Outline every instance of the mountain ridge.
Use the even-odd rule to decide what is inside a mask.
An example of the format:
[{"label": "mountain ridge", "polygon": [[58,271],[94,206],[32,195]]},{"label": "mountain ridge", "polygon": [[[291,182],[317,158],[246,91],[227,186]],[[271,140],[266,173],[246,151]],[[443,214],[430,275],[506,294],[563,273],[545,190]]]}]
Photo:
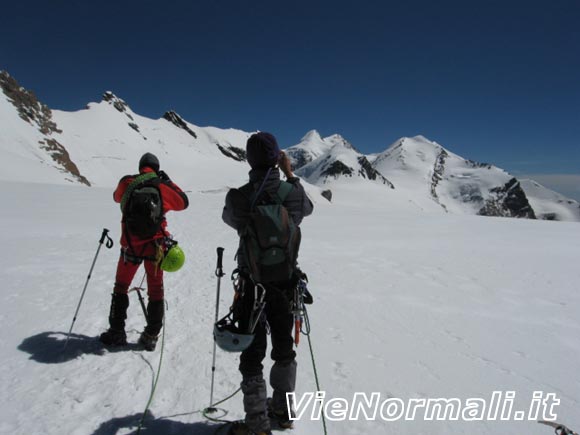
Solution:
[{"label": "mountain ridge", "polygon": [[[252,133],[239,130],[197,126],[185,120],[176,111],[168,110],[158,120],[137,115],[126,102],[111,91],[104,92],[101,101],[89,103],[86,108],[73,112],[52,110],[37,100],[36,96],[22,87],[7,72],[0,72],[0,83],[3,93],[0,104],[5,124],[0,135],[0,146],[10,168],[4,175],[13,180],[48,182],[69,182],[93,186],[113,185],[120,174],[133,170],[135,157],[147,151],[155,152],[167,162],[181,178],[201,189],[212,190],[217,185],[235,185],[247,175],[245,142]],[[501,169],[486,163],[480,163],[460,157],[422,135],[400,138],[380,153],[365,155],[339,133],[324,137],[316,130],[309,130],[298,143],[285,149],[297,174],[305,179],[308,191],[316,195],[321,194],[329,200],[348,183],[367,190],[371,184],[385,187],[384,200],[390,201],[388,191],[394,191],[423,208],[434,202],[443,212],[498,216],[580,221],[580,204],[567,198],[557,198],[531,183],[526,183],[524,190],[519,180]]]}]

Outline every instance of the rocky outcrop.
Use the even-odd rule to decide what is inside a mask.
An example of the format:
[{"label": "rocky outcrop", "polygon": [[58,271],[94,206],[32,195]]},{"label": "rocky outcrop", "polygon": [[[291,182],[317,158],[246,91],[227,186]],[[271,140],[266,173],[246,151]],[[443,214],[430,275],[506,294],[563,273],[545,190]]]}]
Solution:
[{"label": "rocky outcrop", "polygon": [[129,106],[125,101],[118,97],[110,91],[106,91],[102,97],[103,101],[107,102],[111,105],[118,111],[123,114],[129,119],[128,126],[134,130],[142,136],[145,141],[147,138],[141,134],[139,126],[135,121],[133,116],[128,112]]},{"label": "rocky outcrop", "polygon": [[71,175],[74,181],[90,186],[90,182],[81,174],[78,168],[71,158],[65,147],[51,136],[62,132],[52,118],[52,112],[50,108],[39,101],[34,93],[20,86],[17,81],[4,71],[0,71],[0,87],[9,100],[15,107],[20,117],[25,121],[35,126],[44,137],[39,143],[40,149],[46,151],[61,172]]},{"label": "rocky outcrop", "polygon": [[328,189],[321,192],[321,195],[330,202],[332,202],[332,191],[329,189]]},{"label": "rocky outcrop", "polygon": [[133,117],[127,112],[128,106],[126,102],[112,93],[111,91],[106,91],[103,95],[103,101],[110,103],[114,108],[128,116],[133,121]]},{"label": "rocky outcrop", "polygon": [[223,146],[218,143],[216,145],[222,154],[234,160],[239,161],[246,161],[246,151],[240,148],[231,145]]},{"label": "rocky outcrop", "polygon": [[48,138],[39,142],[41,148],[48,152],[56,163],[62,168],[63,172],[71,174],[76,180],[85,185],[90,186],[90,182],[81,174],[76,164],[72,161],[68,152],[65,147],[56,140]]},{"label": "rocky outcrop", "polygon": [[443,149],[441,149],[437,158],[434,165],[431,181],[430,191],[433,198],[438,202],[438,196],[436,190],[438,183],[443,179],[443,175],[445,167],[445,161],[449,154]]},{"label": "rocky outcrop", "polygon": [[321,172],[321,176],[327,177],[332,177],[337,178],[342,175],[352,177],[354,170],[338,160],[336,160]]},{"label": "rocky outcrop", "polygon": [[36,125],[39,131],[44,135],[49,135],[53,133],[61,133],[56,124],[52,119],[52,110],[47,106],[39,102],[35,94],[31,91],[27,90],[19,85],[18,82],[5,71],[0,71],[0,86],[9,100],[16,108],[20,117],[25,121],[31,124]]},{"label": "rocky outcrop", "polygon": [[485,204],[477,214],[484,216],[497,216],[536,219],[534,211],[530,205],[525,193],[516,178],[512,178],[503,186],[497,187],[490,190],[490,197],[486,199]]},{"label": "rocky outcrop", "polygon": [[192,130],[189,127],[182,117],[174,111],[168,111],[163,115],[163,119],[167,120],[179,128],[184,130],[193,137],[197,139],[197,134]]},{"label": "rocky outcrop", "polygon": [[313,159],[312,154],[305,150],[300,148],[296,149],[289,149],[285,151],[292,164],[292,168],[294,171],[310,163]]},{"label": "rocky outcrop", "polygon": [[359,175],[370,180],[378,180],[387,185],[392,189],[395,189],[394,185],[379,172],[375,169],[365,156],[361,156],[357,159],[360,166]]}]

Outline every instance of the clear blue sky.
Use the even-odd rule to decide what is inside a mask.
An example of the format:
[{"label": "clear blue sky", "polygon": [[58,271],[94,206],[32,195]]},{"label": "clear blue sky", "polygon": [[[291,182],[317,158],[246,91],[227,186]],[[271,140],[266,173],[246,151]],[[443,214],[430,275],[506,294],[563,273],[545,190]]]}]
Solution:
[{"label": "clear blue sky", "polygon": [[75,110],[100,99],[102,92],[109,89],[127,101],[135,112],[155,118],[172,108],[194,124],[272,131],[284,147],[297,143],[306,131],[316,128],[323,136],[338,132],[364,152],[380,151],[401,136],[425,135],[464,157],[496,164],[516,174],[580,174],[580,0],[398,1],[265,1],[261,0],[151,1],[34,1],[4,3],[0,15],[0,65],[53,109]]}]

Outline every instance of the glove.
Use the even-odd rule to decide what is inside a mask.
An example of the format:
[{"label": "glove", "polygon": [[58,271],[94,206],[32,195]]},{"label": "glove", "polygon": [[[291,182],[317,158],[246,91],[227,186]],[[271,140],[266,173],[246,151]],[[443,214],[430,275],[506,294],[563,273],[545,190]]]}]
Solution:
[{"label": "glove", "polygon": [[169,182],[171,181],[169,177],[164,171],[161,170],[157,172],[157,174],[160,179],[165,182]]}]

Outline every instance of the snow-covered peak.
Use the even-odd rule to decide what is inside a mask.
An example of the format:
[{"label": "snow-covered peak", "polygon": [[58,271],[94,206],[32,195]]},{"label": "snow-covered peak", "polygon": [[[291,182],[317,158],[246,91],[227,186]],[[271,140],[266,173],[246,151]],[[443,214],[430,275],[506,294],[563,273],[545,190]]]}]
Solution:
[{"label": "snow-covered peak", "polygon": [[120,112],[123,113],[127,112],[130,109],[127,103],[122,99],[118,97],[111,91],[106,91],[102,97],[102,101],[107,103],[111,105]]},{"label": "snow-covered peak", "polygon": [[322,141],[321,134],[320,136],[319,132],[315,129],[309,131],[302,137],[301,142],[302,143],[320,141]]},{"label": "snow-covered peak", "polygon": [[465,159],[449,151],[440,145],[422,136],[416,136],[411,138],[405,137],[398,140],[373,160],[373,167],[391,180],[399,188],[412,191],[422,191],[445,210],[450,212],[500,216],[527,217],[531,218],[536,217],[518,181],[511,175],[499,168]]},{"label": "snow-covered peak", "polygon": [[298,168],[297,174],[305,178],[312,184],[326,184],[341,179],[366,180],[370,180],[379,182],[393,188],[392,184],[376,170],[372,166],[366,157],[360,153],[347,141],[339,135],[335,135],[323,140],[330,148],[321,155],[299,169]]},{"label": "snow-covered peak", "polygon": [[318,158],[330,149],[334,144],[323,139],[316,130],[311,130],[303,136],[301,142],[284,150],[292,162],[294,169],[298,169]]},{"label": "snow-covered peak", "polygon": [[352,149],[358,152],[355,147],[342,136],[339,134],[334,134],[332,135],[327,137],[323,139],[325,142],[330,144],[334,146],[338,145],[349,149]]}]

